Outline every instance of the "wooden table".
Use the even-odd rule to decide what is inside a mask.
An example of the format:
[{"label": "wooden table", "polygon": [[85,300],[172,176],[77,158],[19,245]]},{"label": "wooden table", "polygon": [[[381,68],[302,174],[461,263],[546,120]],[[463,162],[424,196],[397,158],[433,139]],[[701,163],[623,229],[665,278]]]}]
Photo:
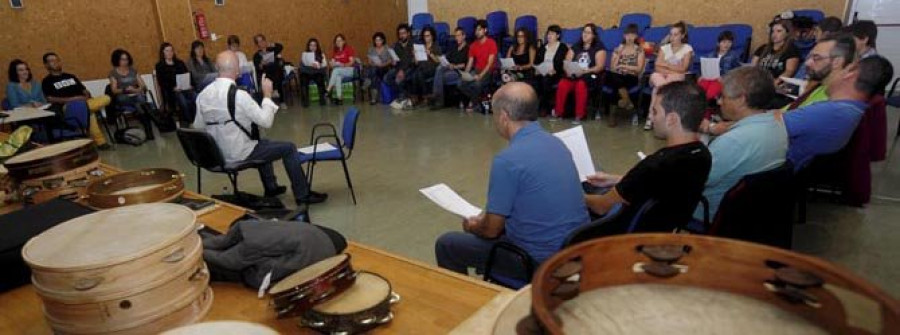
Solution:
[{"label": "wooden table", "polygon": [[[445,334],[472,315],[497,295],[510,290],[472,278],[441,269],[351,241],[346,252],[351,255],[354,268],[378,273],[390,281],[394,289],[401,297],[401,301],[392,307],[395,317],[391,323],[374,330],[376,334],[398,333],[403,334]],[[237,284],[223,283],[213,283],[214,304],[206,320],[240,320],[265,324],[283,333],[297,333],[298,328],[296,319],[275,320],[275,314],[268,306],[268,301],[256,299],[256,291]],[[52,334],[42,315],[40,300],[30,284],[0,295],[0,334]],[[244,208],[220,202],[217,209],[198,217],[198,221],[214,229],[224,231],[232,222],[246,213]],[[185,196],[195,198],[208,198],[202,195],[187,191]],[[121,170],[104,165],[106,172],[116,172]],[[1,208],[0,213],[9,212],[11,208]]]},{"label": "wooden table", "polygon": [[55,115],[55,113],[37,108],[23,108],[19,109],[4,111],[2,112],[9,114],[9,117],[4,118],[0,118],[0,124],[10,124],[14,123],[30,121],[43,118],[50,117]]}]

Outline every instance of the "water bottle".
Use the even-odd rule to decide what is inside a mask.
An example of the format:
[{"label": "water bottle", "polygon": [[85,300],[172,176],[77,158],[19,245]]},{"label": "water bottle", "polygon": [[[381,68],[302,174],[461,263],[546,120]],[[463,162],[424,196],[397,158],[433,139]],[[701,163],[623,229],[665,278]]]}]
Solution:
[{"label": "water bottle", "polygon": [[483,112],[485,115],[493,113],[491,111],[491,96],[492,95],[488,94],[486,99],[482,101],[482,108]]}]

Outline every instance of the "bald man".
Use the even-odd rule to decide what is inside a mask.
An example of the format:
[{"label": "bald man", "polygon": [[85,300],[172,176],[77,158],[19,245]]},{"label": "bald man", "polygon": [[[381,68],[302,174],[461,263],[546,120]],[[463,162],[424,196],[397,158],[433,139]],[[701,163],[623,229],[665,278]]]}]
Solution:
[{"label": "bald man", "polygon": [[[295,201],[298,205],[304,203],[310,204],[323,202],[328,196],[309,190],[296,147],[293,143],[254,138],[252,128],[254,124],[264,128],[270,128],[279,107],[271,99],[273,91],[273,83],[263,75],[260,83],[263,99],[260,107],[247,92],[237,88],[235,81],[240,74],[240,66],[237,55],[231,51],[219,53],[216,59],[218,78],[204,89],[197,97],[197,115],[192,126],[197,129],[205,129],[214,139],[222,152],[227,163],[231,163],[248,160],[260,160],[269,162],[257,168],[265,189],[265,196],[275,196],[285,193],[286,187],[277,185],[272,162],[281,159],[290,179]],[[234,110],[229,112],[228,102],[230,97],[234,100]]]},{"label": "bald man", "polygon": [[[488,189],[488,199],[485,213],[464,220],[462,226],[464,232],[447,232],[438,239],[435,247],[438,266],[461,273],[466,273],[469,266],[481,272],[492,247],[498,241],[510,242],[525,250],[535,261],[534,268],[560,249],[566,237],[577,227],[589,221],[580,180],[571,154],[562,141],[545,131],[538,122],[538,96],[529,84],[514,82],[505,85],[493,95],[493,120],[496,130],[501,137],[509,141],[509,146],[493,158]],[[498,259],[494,269],[499,273],[512,278],[522,278],[522,271],[508,259]]]}]

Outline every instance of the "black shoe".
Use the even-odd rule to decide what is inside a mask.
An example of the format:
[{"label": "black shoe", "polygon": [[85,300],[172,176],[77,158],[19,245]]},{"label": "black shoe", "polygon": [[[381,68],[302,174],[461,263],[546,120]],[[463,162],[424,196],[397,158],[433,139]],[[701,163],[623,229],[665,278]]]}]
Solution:
[{"label": "black shoe", "polygon": [[297,205],[308,204],[315,204],[324,202],[328,198],[327,194],[310,191],[306,197],[297,200]]},{"label": "black shoe", "polygon": [[276,186],[276,188],[271,190],[266,190],[264,194],[265,197],[275,197],[283,194],[286,193],[287,187],[285,186]]},{"label": "black shoe", "polygon": [[323,96],[321,97],[320,97],[319,101],[319,105],[322,106],[326,106],[327,102],[325,97]]}]

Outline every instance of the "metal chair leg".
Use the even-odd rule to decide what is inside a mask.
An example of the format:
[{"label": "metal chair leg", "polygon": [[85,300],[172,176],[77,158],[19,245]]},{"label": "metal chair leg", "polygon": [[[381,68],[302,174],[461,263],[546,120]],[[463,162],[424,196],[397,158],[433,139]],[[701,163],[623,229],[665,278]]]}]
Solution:
[{"label": "metal chair leg", "polygon": [[354,189],[349,174],[345,159],[341,159],[341,164],[342,162],[343,169],[348,187],[350,190],[354,205],[358,204],[357,203],[357,202]]},{"label": "metal chair leg", "polygon": [[200,166],[197,166],[197,192],[198,194],[202,194],[202,171]]}]

